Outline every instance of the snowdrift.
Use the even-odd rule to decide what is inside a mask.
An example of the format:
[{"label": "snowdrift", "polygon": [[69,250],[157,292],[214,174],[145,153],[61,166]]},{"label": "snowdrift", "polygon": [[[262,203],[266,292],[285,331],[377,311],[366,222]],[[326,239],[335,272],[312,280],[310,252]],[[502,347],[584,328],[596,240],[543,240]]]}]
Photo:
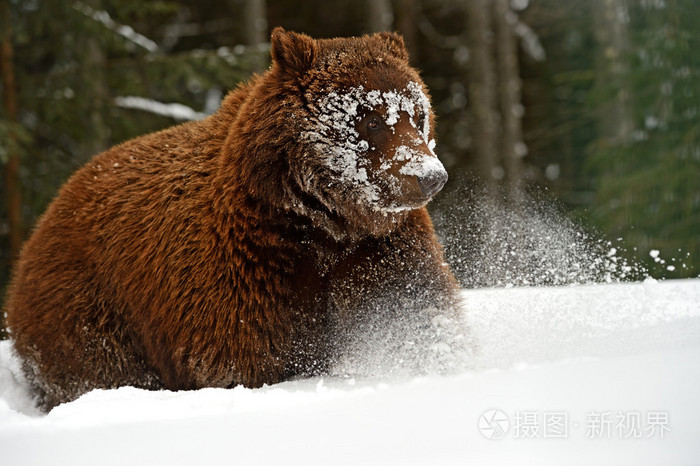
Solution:
[{"label": "snowdrift", "polygon": [[623,284],[474,290],[464,292],[466,322],[471,330],[475,351],[468,368],[456,375],[398,379],[389,377],[360,379],[332,377],[297,380],[259,389],[208,389],[190,392],[148,392],[127,387],[116,390],[92,392],[45,415],[38,415],[20,379],[10,342],[0,342],[0,457],[4,465],[242,464],[335,465],[593,464],[678,465],[700,464],[700,280]]}]

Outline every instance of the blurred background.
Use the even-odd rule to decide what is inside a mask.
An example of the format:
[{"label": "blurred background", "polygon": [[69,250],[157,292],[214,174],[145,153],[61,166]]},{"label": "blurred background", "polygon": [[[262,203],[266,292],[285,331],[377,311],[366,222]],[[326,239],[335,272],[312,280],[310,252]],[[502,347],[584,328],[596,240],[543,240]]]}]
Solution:
[{"label": "blurred background", "polygon": [[[451,182],[431,206],[439,225],[451,224],[445,234],[470,227],[471,215],[453,207],[488,201],[511,208],[522,202],[522,192],[555,205],[558,214],[611,247],[608,255],[639,263],[655,278],[696,277],[700,271],[700,19],[697,0],[304,0],[157,0],[0,0],[1,63],[0,154],[0,295],[5,292],[12,260],[43,210],[69,175],[96,153],[121,141],[214,112],[223,96],[239,82],[268,66],[269,31],[277,25],[317,37],[347,36],[392,29],[404,35],[412,59],[430,89],[438,120],[438,154],[450,173]],[[468,287],[493,283],[463,280]]]}]

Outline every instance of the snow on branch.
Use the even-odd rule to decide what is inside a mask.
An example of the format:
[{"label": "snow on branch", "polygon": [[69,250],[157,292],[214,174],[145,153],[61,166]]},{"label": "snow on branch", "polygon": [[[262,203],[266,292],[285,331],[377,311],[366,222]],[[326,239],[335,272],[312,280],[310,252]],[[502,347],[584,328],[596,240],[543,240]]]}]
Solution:
[{"label": "snow on branch", "polygon": [[513,12],[508,12],[510,13],[506,19],[513,27],[514,32],[521,40],[521,44],[524,51],[534,60],[539,62],[545,60],[546,54],[543,46],[537,34],[527,24],[523,23],[517,15]]},{"label": "snow on branch", "polygon": [[124,96],[114,98],[115,105],[122,108],[143,110],[147,112],[172,118],[178,120],[201,120],[208,116],[206,113],[198,112],[186,105],[178,103],[163,103],[151,99],[135,96]]},{"label": "snow on branch", "polygon": [[109,14],[105,11],[97,11],[87,5],[80,2],[75,2],[73,8],[96,21],[125,38],[130,42],[147,50],[152,53],[159,52],[159,47],[157,43],[141,34],[137,33],[132,27],[120,24],[113,20]]}]

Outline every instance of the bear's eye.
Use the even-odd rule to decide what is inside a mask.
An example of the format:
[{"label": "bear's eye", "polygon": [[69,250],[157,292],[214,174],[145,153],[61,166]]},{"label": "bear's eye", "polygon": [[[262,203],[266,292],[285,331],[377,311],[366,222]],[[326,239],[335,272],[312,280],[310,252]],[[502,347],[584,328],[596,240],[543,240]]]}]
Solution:
[{"label": "bear's eye", "polygon": [[381,120],[377,117],[372,117],[367,121],[366,125],[369,130],[376,130],[380,129],[382,124]]},{"label": "bear's eye", "polygon": [[421,112],[418,114],[417,121],[417,129],[422,132],[424,128],[426,117],[425,113]]}]

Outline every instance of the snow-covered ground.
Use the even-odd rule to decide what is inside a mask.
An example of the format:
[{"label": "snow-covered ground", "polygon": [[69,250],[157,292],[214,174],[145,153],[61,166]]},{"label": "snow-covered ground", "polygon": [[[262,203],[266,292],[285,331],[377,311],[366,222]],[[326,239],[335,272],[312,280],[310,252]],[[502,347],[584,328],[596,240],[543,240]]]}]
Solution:
[{"label": "snow-covered ground", "polygon": [[625,284],[497,289],[465,291],[466,316],[476,348],[471,367],[459,374],[405,379],[355,379],[332,377],[298,380],[260,389],[208,389],[191,392],[151,392],[128,388],[92,392],[69,404],[59,406],[47,415],[37,415],[20,381],[16,379],[17,364],[10,354],[10,342],[0,342],[0,460],[3,465],[213,464],[356,465],[531,464],[700,465],[700,280]]}]

